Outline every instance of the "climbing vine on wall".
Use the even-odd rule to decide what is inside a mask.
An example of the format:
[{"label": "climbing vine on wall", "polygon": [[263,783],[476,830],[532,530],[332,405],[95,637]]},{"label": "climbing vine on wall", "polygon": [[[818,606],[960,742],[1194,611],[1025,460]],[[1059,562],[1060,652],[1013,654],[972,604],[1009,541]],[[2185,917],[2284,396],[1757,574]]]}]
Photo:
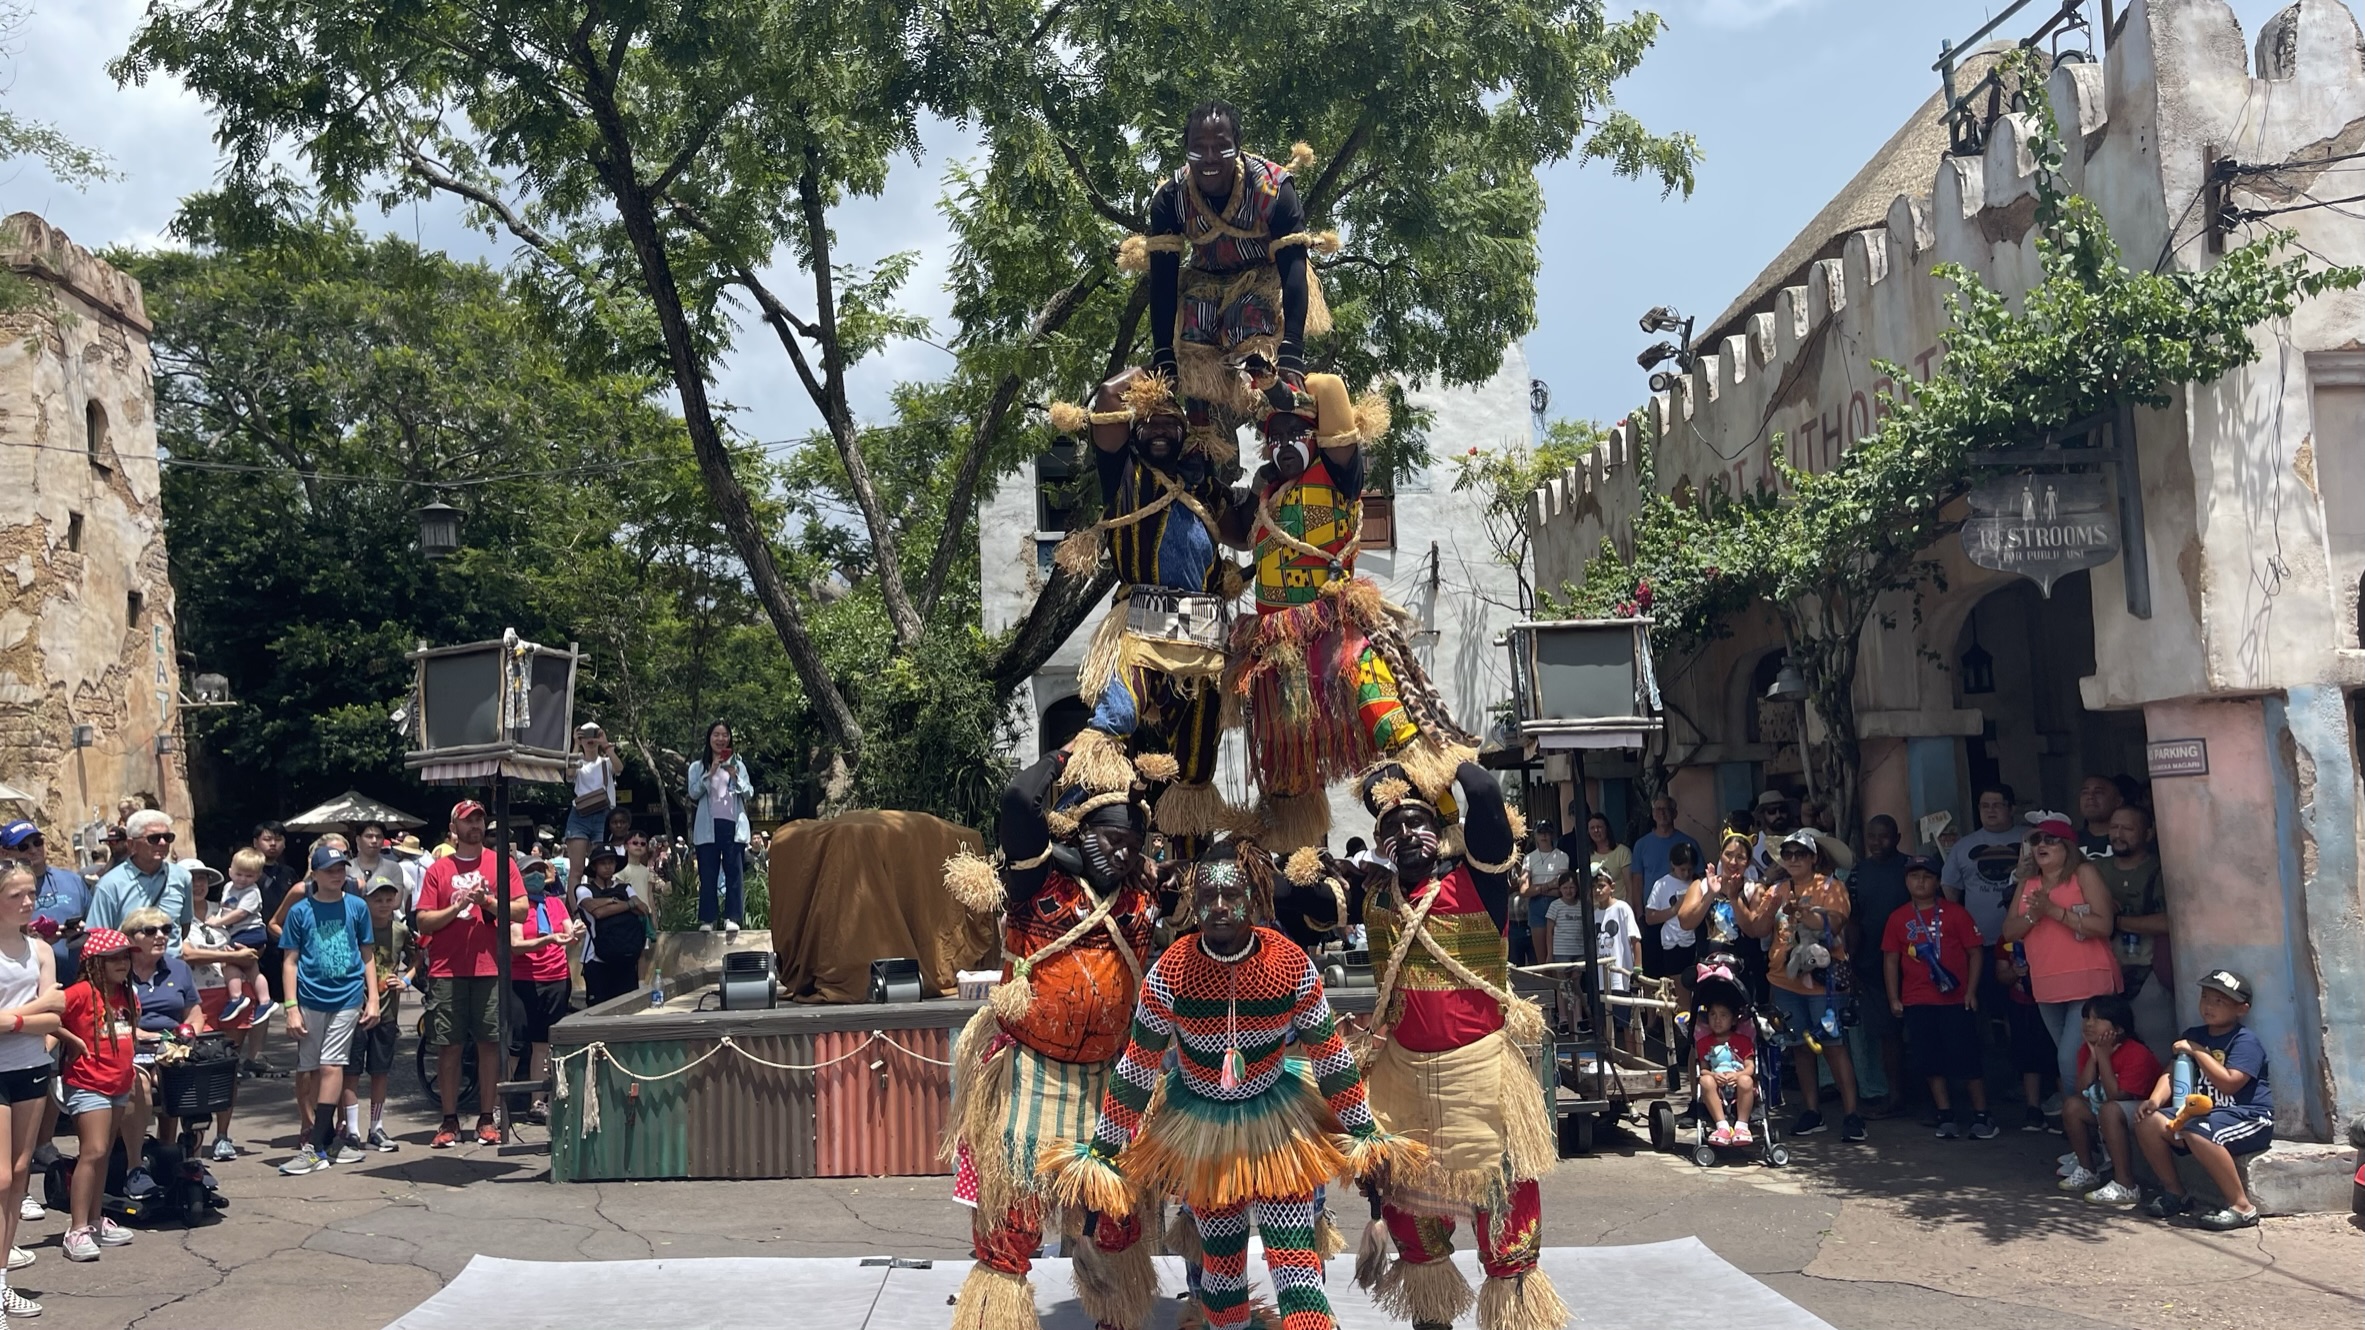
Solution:
[{"label": "climbing vine on wall", "polygon": [[[2127,268],[2097,206],[2063,184],[2063,142],[2042,82],[2019,52],[2038,200],[2035,242],[2043,277],[2017,306],[1957,264],[1935,272],[1950,288],[1944,358],[1931,378],[1900,399],[1884,393],[1876,429],[1820,474],[1792,465],[1777,435],[1770,451],[1780,486],[1747,494],[1649,495],[1632,523],[1632,557],[1605,543],[1580,585],[1564,587],[1557,607],[1576,614],[1608,614],[1632,602],[1654,614],[1661,649],[1686,650],[1726,633],[1732,615],[1764,602],[1778,613],[1827,739],[1815,763],[1846,827],[1853,827],[1859,763],[1852,690],[1861,638],[1884,593],[1923,586],[1936,572],[1926,552],[1955,527],[1945,510],[1971,486],[1973,452],[2043,437],[2126,402],[2163,408],[2182,385],[2208,383],[2256,358],[2250,329],[2288,316],[2304,298],[2365,283],[2365,267],[2316,267],[2304,256],[2282,257],[2297,237],[2280,231],[2196,271],[2151,272]],[[1913,383],[1903,365],[1875,362],[1894,383]]]}]

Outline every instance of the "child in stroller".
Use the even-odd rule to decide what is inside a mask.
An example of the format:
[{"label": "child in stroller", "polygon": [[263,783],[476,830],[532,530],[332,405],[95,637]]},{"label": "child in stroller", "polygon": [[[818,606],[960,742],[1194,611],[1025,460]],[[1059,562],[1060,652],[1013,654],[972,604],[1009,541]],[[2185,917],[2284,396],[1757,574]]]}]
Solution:
[{"label": "child in stroller", "polygon": [[1773,1026],[1755,1012],[1740,977],[1740,962],[1732,953],[1719,950],[1701,958],[1695,969],[1692,986],[1694,1007],[1687,1017],[1694,1052],[1695,1090],[1689,1114],[1697,1129],[1692,1156],[1701,1167],[1713,1165],[1721,1149],[1758,1148],[1761,1160],[1772,1167],[1788,1163],[1788,1152],[1779,1142],[1770,1113],[1779,1103],[1779,1076],[1772,1068],[1770,1051],[1775,1045]]}]

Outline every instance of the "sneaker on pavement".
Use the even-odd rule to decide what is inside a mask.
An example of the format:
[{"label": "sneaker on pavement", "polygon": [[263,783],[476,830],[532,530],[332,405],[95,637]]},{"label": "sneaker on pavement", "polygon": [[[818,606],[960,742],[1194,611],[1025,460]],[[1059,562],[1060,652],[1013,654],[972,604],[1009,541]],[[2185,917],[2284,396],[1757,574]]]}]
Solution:
[{"label": "sneaker on pavement", "polygon": [[2229,1206],[2222,1206],[2199,1214],[2197,1221],[2200,1226],[2211,1231],[2224,1232],[2253,1227],[2259,1223],[2260,1213],[2255,1207],[2245,1210],[2239,1210]]},{"label": "sneaker on pavement", "polygon": [[2114,1180],[2086,1194],[2085,1201],[2089,1204],[2123,1209],[2133,1207],[2140,1199],[2140,1192],[2135,1188]]},{"label": "sneaker on pavement", "polygon": [[734,936],[740,932],[741,928],[740,924],[734,920],[725,920],[723,924],[723,930],[726,935]]},{"label": "sneaker on pavement", "polygon": [[1753,1145],[1755,1138],[1747,1122],[1734,1123],[1732,1130],[1732,1137],[1734,1144],[1741,1146]]},{"label": "sneaker on pavement", "polygon": [[307,1143],[299,1151],[296,1156],[279,1167],[279,1174],[286,1176],[298,1176],[331,1168],[331,1160],[320,1154],[314,1145]]},{"label": "sneaker on pavement", "polygon": [[1817,1111],[1809,1109],[1800,1113],[1794,1121],[1788,1134],[1793,1137],[1801,1137],[1822,1132],[1826,1126],[1823,1116]]},{"label": "sneaker on pavement", "polygon": [[1942,1118],[1938,1123],[1935,1131],[1936,1139],[1948,1140],[1959,1139],[1962,1134],[1961,1126],[1950,1116]]},{"label": "sneaker on pavement", "polygon": [[2058,1116],[2062,1110],[2063,1096],[2057,1091],[2043,1099],[2039,1110],[2048,1116]]},{"label": "sneaker on pavement", "polygon": [[456,1118],[445,1120],[439,1127],[430,1144],[432,1149],[452,1149],[459,1141],[459,1126]]},{"label": "sneaker on pavement", "polygon": [[20,1205],[20,1221],[33,1222],[41,1220],[46,1217],[46,1210],[41,1201],[28,1193],[23,1199]]},{"label": "sneaker on pavement", "polygon": [[96,1240],[103,1246],[112,1247],[130,1244],[136,1235],[130,1230],[117,1224],[110,1218],[102,1218],[97,1227]]},{"label": "sneaker on pavement", "polygon": [[2001,1132],[1988,1112],[1982,1111],[1974,1114],[1969,1131],[1970,1138],[1977,1140],[1988,1140],[1996,1138]]},{"label": "sneaker on pavement", "polygon": [[1843,1116],[1841,1139],[1845,1142],[1856,1143],[1864,1142],[1867,1138],[1867,1128],[1865,1120],[1859,1113],[1850,1113]]},{"label": "sneaker on pavement", "polygon": [[476,1128],[476,1143],[480,1145],[499,1146],[502,1142],[502,1135],[499,1127],[489,1120],[480,1120]]},{"label": "sneaker on pavement", "polygon": [[241,995],[227,1003],[214,1023],[228,1025],[234,1023],[253,1007],[252,999]]},{"label": "sneaker on pavement", "polygon": [[62,1245],[66,1258],[74,1263],[97,1261],[100,1256],[100,1247],[93,1229],[86,1227],[70,1230],[63,1238]]},{"label": "sneaker on pavement", "polygon": [[711,922],[702,922],[699,927],[699,931],[706,933],[712,933],[716,931],[716,925]]},{"label": "sneaker on pavement", "polygon": [[33,1265],[37,1259],[35,1253],[18,1246],[10,1246],[6,1266],[7,1271],[12,1272]]},{"label": "sneaker on pavement", "polygon": [[2027,1132],[2040,1133],[2048,1130],[2046,1116],[2040,1108],[2031,1107],[2026,1110],[2022,1129]]},{"label": "sneaker on pavement", "polygon": [[216,1139],[211,1150],[211,1161],[216,1162],[234,1162],[238,1157],[238,1149],[233,1139],[225,1136]]},{"label": "sneaker on pavement", "polygon": [[338,1140],[333,1148],[330,1158],[332,1164],[349,1166],[363,1162],[368,1151],[360,1140],[349,1135],[344,1135]]},{"label": "sneaker on pavement", "polygon": [[2186,1196],[2162,1192],[2144,1207],[2145,1214],[2153,1218],[2167,1220],[2175,1219],[2192,1209],[2192,1201]]},{"label": "sneaker on pavement", "polygon": [[2058,1188],[2066,1192],[2084,1193],[2095,1189],[2102,1185],[2104,1179],[2092,1170],[2081,1165],[2057,1183]]},{"label": "sneaker on pavement", "polygon": [[40,1303],[11,1288],[0,1288],[0,1313],[4,1313],[5,1317],[32,1318],[40,1316],[43,1310]]},{"label": "sneaker on pavement", "polygon": [[371,1127],[367,1140],[369,1148],[378,1152],[392,1152],[398,1150],[398,1143],[391,1138],[382,1125]]}]

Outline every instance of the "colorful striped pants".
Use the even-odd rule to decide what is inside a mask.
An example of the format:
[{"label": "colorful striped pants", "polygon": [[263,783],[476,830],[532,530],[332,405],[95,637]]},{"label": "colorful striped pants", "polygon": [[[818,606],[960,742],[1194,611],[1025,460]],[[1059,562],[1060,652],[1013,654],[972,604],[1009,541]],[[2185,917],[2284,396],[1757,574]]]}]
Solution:
[{"label": "colorful striped pants", "polygon": [[1282,1200],[1260,1200],[1194,1213],[1205,1254],[1198,1294],[1210,1326],[1218,1330],[1238,1330],[1250,1323],[1249,1288],[1246,1268],[1251,1219],[1264,1244],[1268,1268],[1275,1286],[1282,1330],[1335,1330],[1333,1311],[1322,1285],[1322,1262],[1316,1250],[1317,1201],[1311,1194]]}]

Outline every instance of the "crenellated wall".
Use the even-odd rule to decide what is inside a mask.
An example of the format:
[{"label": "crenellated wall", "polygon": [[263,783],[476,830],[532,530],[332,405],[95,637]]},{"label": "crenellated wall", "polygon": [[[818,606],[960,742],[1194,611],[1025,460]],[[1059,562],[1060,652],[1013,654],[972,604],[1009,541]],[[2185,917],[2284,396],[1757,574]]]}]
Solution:
[{"label": "crenellated wall", "polygon": [[[2252,332],[2257,358],[2211,385],[2177,389],[2168,407],[2135,414],[2151,613],[2130,612],[2126,556],[2094,569],[2083,587],[2041,605],[2018,579],[1971,566],[1951,537],[1933,551],[1945,578],[1867,629],[1854,691],[1863,743],[1862,809],[1911,819],[1943,808],[1968,825],[1971,751],[2034,801],[2067,808],[2082,771],[2144,773],[2144,739],[2205,739],[2211,772],[2153,781],[2178,974],[2229,964],[2251,970],[2263,993],[2252,1018],[2274,1051],[2281,1131],[2320,1136],[2365,1105],[2365,1047],[2351,1031],[2365,993],[2365,902],[2355,872],[2360,840],[2356,708],[2365,677],[2358,602],[2365,571],[2365,295],[2336,292]],[[2365,265],[2365,204],[2365,160],[2329,160],[2365,150],[2365,34],[2341,0],[2293,3],[2250,41],[2223,0],[2134,0],[2096,62],[2057,66],[2046,84],[2065,142],[2067,184],[2098,204],[2129,267],[2197,271],[2214,262],[2202,198],[2211,157],[2278,169],[2239,175],[2229,201],[2240,209],[2334,201],[2235,228],[2231,247],[2286,229],[2321,262]],[[2028,120],[2006,116],[1979,156],[1941,159],[1924,192],[1891,200],[1884,224],[1847,235],[1837,258],[1814,262],[1648,405],[1655,487],[1673,495],[1777,485],[1772,448],[1809,471],[1827,468],[1876,426],[1898,385],[1873,364],[1894,361],[1909,381],[1925,380],[1944,363],[1947,289],[1932,270],[1951,262],[2015,301],[2040,278]],[[1757,669],[1783,645],[1774,615],[1762,608],[1693,659],[1661,663],[1669,707],[1667,763],[1726,797],[1753,779],[1798,788],[1794,740],[1756,722]],[[1537,586],[1578,582],[1605,540],[1623,549],[1641,500],[1632,421],[1533,496]],[[2026,663],[2015,683],[1973,694],[1957,675],[1966,640]],[[2195,1018],[2189,982],[2153,1018]]]},{"label": "crenellated wall", "polygon": [[[2159,699],[2265,690],[2330,678],[2365,679],[2357,656],[2356,575],[2334,578],[2315,463],[2330,442],[2312,443],[2310,359],[2364,348],[2365,296],[2343,294],[2310,301],[2284,325],[2258,330],[2259,361],[2138,420],[2154,612],[2148,621],[2126,613],[2123,560],[2093,573],[2099,670],[2084,684],[2089,707],[2131,707]],[[1885,226],[1849,235],[1841,258],[1817,262],[1775,305],[1701,356],[1691,374],[1649,403],[1659,489],[1743,491],[1775,483],[1772,448],[1812,471],[1827,468],[1886,413],[1881,397],[1900,388],[1872,364],[1886,359],[1925,380],[1944,356],[1946,287],[1931,272],[1950,262],[2015,298],[2040,277],[2032,231],[2037,197],[2024,117],[2000,120],[1983,155],[1943,161],[1926,196],[1894,199]],[[2047,84],[2066,141],[2068,183],[2098,203],[2130,265],[2196,268],[2210,262],[2199,203],[2206,149],[2247,162],[2279,162],[2354,149],[2365,136],[2365,75],[2355,17],[2337,0],[2298,4],[2261,36],[2263,78],[2250,76],[2239,23],[2221,0],[2162,0],[2134,5],[2103,62],[2057,66]],[[1634,479],[1635,428],[1631,422],[1534,496],[1538,584],[1576,582],[1605,537],[1622,548],[1641,496]],[[2365,217],[2323,208],[2273,219],[2326,261],[2365,263]],[[2236,205],[2274,206],[2308,187],[2325,196],[2365,191],[2365,160],[2235,189]],[[1893,681],[1866,679],[1860,706],[1898,704]],[[1957,625],[1939,622],[1921,636],[1944,652]],[[1948,553],[1950,568],[1977,582],[1994,580]]]}]

